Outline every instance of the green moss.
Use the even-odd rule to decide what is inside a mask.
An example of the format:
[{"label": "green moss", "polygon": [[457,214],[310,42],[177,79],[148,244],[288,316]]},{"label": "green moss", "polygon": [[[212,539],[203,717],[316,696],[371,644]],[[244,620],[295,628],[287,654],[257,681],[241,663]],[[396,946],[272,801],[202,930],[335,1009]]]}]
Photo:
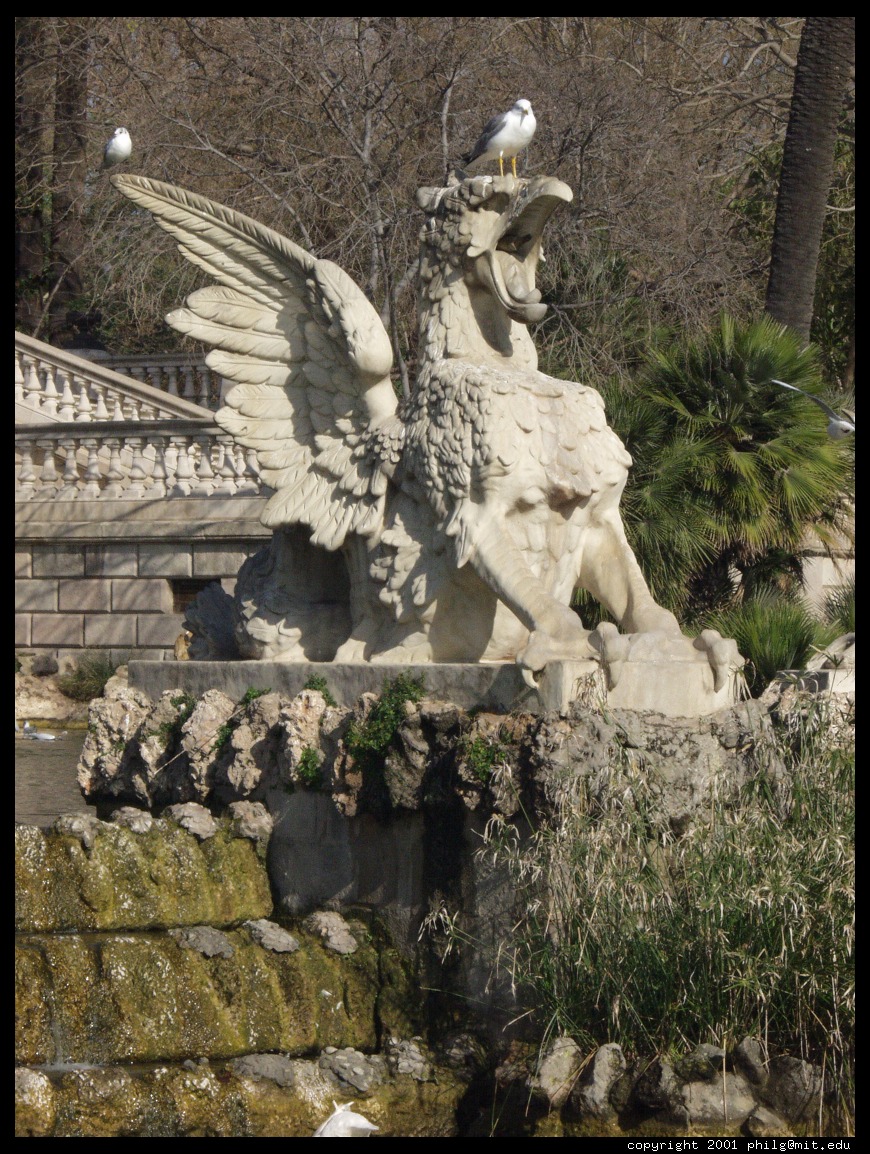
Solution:
[{"label": "green moss", "polygon": [[485,785],[489,782],[495,767],[506,755],[506,749],[499,739],[492,737],[486,738],[479,735],[471,739],[467,738],[463,740],[462,754],[465,765],[476,780]]},{"label": "green moss", "polygon": [[311,747],[305,747],[301,752],[296,772],[298,779],[307,787],[313,789],[318,787],[322,784],[321,757],[317,750]]}]

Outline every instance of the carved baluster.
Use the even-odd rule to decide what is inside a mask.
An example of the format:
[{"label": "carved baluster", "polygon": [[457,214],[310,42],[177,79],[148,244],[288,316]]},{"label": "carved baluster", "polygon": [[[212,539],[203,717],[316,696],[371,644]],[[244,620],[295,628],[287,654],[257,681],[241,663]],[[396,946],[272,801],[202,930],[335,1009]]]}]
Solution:
[{"label": "carved baluster", "polygon": [[110,419],[112,421],[121,421],[125,420],[122,406],[120,393],[111,393],[113,407]]},{"label": "carved baluster", "polygon": [[255,495],[259,494],[259,485],[255,469],[251,468],[247,457],[253,456],[256,464],[255,452],[251,450],[246,451],[240,446],[235,447],[235,465],[237,476],[236,494],[240,496]]},{"label": "carved baluster", "polygon": [[15,496],[17,500],[28,500],[32,498],[36,489],[37,476],[34,468],[33,453],[33,442],[28,439],[19,441],[20,446],[21,462],[17,475]]},{"label": "carved baluster", "polygon": [[101,491],[100,487],[101,475],[100,464],[98,454],[99,441],[96,437],[83,440],[82,444],[87,452],[88,457],[84,474],[84,483],[79,495],[83,499],[99,499]]},{"label": "carved baluster", "polygon": [[139,419],[144,420],[152,420],[157,419],[158,413],[154,406],[144,401],[139,404]]},{"label": "carved baluster", "polygon": [[88,382],[77,376],[74,379],[79,388],[78,399],[76,405],[76,412],[75,421],[87,423],[92,422],[92,406],[89,395]]},{"label": "carved baluster", "polygon": [[77,451],[77,443],[74,437],[62,437],[59,441],[60,448],[64,455],[64,471],[61,480],[61,486],[57,495],[59,500],[76,499],[79,494],[79,469],[76,455]]},{"label": "carved baluster", "polygon": [[152,483],[148,492],[149,499],[155,499],[165,497],[167,493],[167,472],[165,458],[167,446],[167,438],[163,436],[150,436],[149,440],[154,449],[154,459],[152,469]]},{"label": "carved baluster", "polygon": [[140,415],[138,401],[132,397],[126,397],[123,402],[124,408],[124,419],[132,421],[139,421]]},{"label": "carved baluster", "polygon": [[183,380],[182,396],[186,399],[195,402],[197,399],[197,394],[195,378],[195,370],[193,366],[189,365],[184,365],[181,369]]},{"label": "carved baluster", "polygon": [[148,383],[147,378],[147,370],[138,364],[131,364],[129,370],[129,375],[135,379],[143,383]]},{"label": "carved baluster", "polygon": [[228,443],[221,439],[216,445],[217,468],[215,485],[212,491],[214,495],[231,495],[236,492],[235,475],[232,459],[232,443]]},{"label": "carved baluster", "polygon": [[106,483],[102,493],[103,499],[120,499],[125,495],[124,482],[127,475],[122,465],[121,452],[121,443],[120,438],[115,437],[107,439],[104,443],[108,446],[110,456],[106,476]]},{"label": "carved baluster", "polygon": [[148,463],[143,451],[143,437],[128,437],[127,441],[132,454],[132,462],[129,472],[129,483],[125,496],[130,499],[143,499],[146,495],[149,477]]},{"label": "carved baluster", "polygon": [[166,391],[170,396],[179,396],[177,375],[177,370],[176,366],[167,366],[166,371],[166,376],[167,380]]},{"label": "carved baluster", "polygon": [[25,402],[28,406],[38,412],[41,411],[42,387],[36,361],[28,356],[25,361],[25,380],[24,384]]},{"label": "carved baluster", "polygon": [[214,474],[211,462],[212,440],[209,436],[205,435],[194,438],[199,449],[199,460],[196,471],[196,480],[194,490],[194,494],[198,496],[210,495],[215,486]]},{"label": "carved baluster", "polygon": [[55,381],[56,370],[50,365],[46,365],[45,382],[43,393],[42,406],[42,411],[46,416],[55,417],[58,412],[58,399],[60,395],[58,392]]},{"label": "carved baluster", "polygon": [[106,390],[104,386],[95,384],[93,387],[96,397],[93,419],[101,422],[109,420],[109,413],[106,404],[105,398]]},{"label": "carved baluster", "polygon": [[174,473],[174,480],[170,490],[170,496],[186,496],[190,494],[192,489],[192,479],[194,475],[190,454],[192,448],[188,438],[182,435],[172,436],[170,440],[176,451],[176,459]]},{"label": "carved baluster", "polygon": [[70,375],[66,369],[58,366],[57,377],[61,385],[61,395],[60,404],[57,413],[58,419],[63,422],[72,421],[76,418],[75,399],[72,391]]},{"label": "carved baluster", "polygon": [[56,444],[54,438],[46,438],[36,441],[37,446],[42,450],[43,461],[39,487],[41,491],[40,496],[44,499],[51,499],[55,497],[59,486],[60,476],[57,470],[55,458]]},{"label": "carved baluster", "polygon": [[15,358],[15,402],[20,403],[24,401],[24,373],[22,367],[22,355],[16,349]]}]

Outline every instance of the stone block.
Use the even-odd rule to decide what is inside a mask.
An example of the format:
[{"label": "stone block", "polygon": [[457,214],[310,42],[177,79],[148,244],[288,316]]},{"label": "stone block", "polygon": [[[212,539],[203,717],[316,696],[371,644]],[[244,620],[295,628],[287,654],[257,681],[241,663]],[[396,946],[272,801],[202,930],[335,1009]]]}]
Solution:
[{"label": "stone block", "polygon": [[84,643],[86,647],[136,646],[136,626],[137,618],[135,614],[87,614],[84,619]]},{"label": "stone block", "polygon": [[144,543],[139,544],[139,576],[144,577],[190,577],[192,573],[192,554],[191,547],[182,543]]},{"label": "stone block", "polygon": [[62,646],[81,647],[84,642],[84,614],[66,614],[55,613],[51,614],[33,614],[31,621],[31,645],[58,647]]},{"label": "stone block", "polygon": [[32,554],[29,548],[15,550],[15,570],[14,574],[16,578],[30,578],[32,566]]},{"label": "stone block", "polygon": [[82,545],[46,544],[37,543],[33,545],[32,572],[34,577],[84,577],[84,553]]},{"label": "stone block", "polygon": [[15,581],[15,609],[19,612],[52,612],[58,610],[58,584],[57,580],[20,579]]},{"label": "stone block", "polygon": [[28,613],[15,613],[15,646],[29,646],[31,643],[31,615]]},{"label": "stone block", "polygon": [[111,582],[106,579],[82,579],[78,580],[59,580],[58,607],[61,611],[79,610],[85,612],[108,612],[110,608]]},{"label": "stone block", "polygon": [[258,546],[253,546],[249,549],[233,549],[226,543],[218,542],[212,543],[194,543],[193,552],[193,577],[235,577],[244,561],[257,550]]},{"label": "stone block", "polygon": [[165,614],[156,615],[139,615],[137,629],[138,646],[142,647],[149,646],[159,646],[172,648],[183,628],[184,614]]},{"label": "stone block", "polygon": [[152,612],[166,613],[172,610],[172,593],[168,580],[157,578],[147,579],[140,578],[136,579],[116,579],[112,581],[112,612],[125,611]]},{"label": "stone block", "polygon": [[138,570],[138,546],[133,542],[126,544],[90,544],[85,546],[85,575],[89,577],[136,577]]}]

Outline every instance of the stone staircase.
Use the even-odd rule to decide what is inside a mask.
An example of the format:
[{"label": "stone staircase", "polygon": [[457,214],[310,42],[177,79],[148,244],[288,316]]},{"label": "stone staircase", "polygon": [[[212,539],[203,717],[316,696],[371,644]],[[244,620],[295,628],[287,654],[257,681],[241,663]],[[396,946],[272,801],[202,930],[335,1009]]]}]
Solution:
[{"label": "stone staircase", "polygon": [[214,374],[183,359],[152,358],[120,363],[147,381],[15,333],[16,534],[16,651],[25,657],[45,652],[65,662],[85,650],[109,650],[116,661],[135,656],[162,659],[173,656],[187,604],[197,592],[215,580],[231,592],[240,564],[270,538],[260,522],[260,513],[271,491],[262,485],[253,453],[246,453],[216,426],[212,411],[222,386]]}]

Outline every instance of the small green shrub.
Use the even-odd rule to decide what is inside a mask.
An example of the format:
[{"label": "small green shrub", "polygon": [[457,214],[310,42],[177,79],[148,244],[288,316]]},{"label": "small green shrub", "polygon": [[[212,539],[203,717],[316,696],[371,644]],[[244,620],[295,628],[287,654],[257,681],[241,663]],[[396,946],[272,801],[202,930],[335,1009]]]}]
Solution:
[{"label": "small green shrub", "polygon": [[259,689],[249,687],[240,700],[240,706],[246,706],[258,698],[271,693],[271,688]]},{"label": "small green shrub", "polygon": [[322,781],[322,775],[320,763],[320,756],[317,750],[311,747],[306,747],[301,751],[296,773],[298,780],[307,787],[312,789],[318,787]]},{"label": "small green shrub", "polygon": [[364,770],[382,767],[384,757],[398,729],[405,717],[405,702],[418,702],[425,694],[425,685],[422,677],[414,678],[408,674],[400,674],[394,679],[385,681],[380,698],[375,702],[364,723],[351,722],[344,740],[345,747]]},{"label": "small green shrub", "polygon": [[325,677],[315,674],[309,677],[303,688],[309,690],[320,692],[328,706],[333,707],[337,707],[337,702],[329,689]]},{"label": "small green shrub", "polygon": [[115,673],[120,663],[113,661],[109,653],[98,652],[85,652],[79,657],[73,670],[57,677],[56,685],[64,695],[76,701],[89,701],[101,696],[107,682]]},{"label": "small green shrub", "polygon": [[751,696],[758,697],[779,672],[804,668],[808,659],[833,639],[831,627],[817,620],[804,603],[778,595],[765,593],[705,619],[705,627],[717,629],[723,636],[734,638],[741,654],[747,659],[746,680]]},{"label": "small green shrub", "polygon": [[176,708],[178,712],[174,720],[161,723],[157,732],[168,746],[180,738],[182,727],[192,713],[196,705],[196,698],[185,692],[170,698],[171,705]]},{"label": "small green shrub", "polygon": [[841,633],[855,632],[855,579],[852,575],[843,586],[835,590],[825,599],[825,615],[828,622],[839,629]]},{"label": "small green shrub", "polygon": [[486,738],[479,735],[470,740],[467,737],[463,743],[463,759],[471,774],[482,784],[486,785],[489,781],[497,764],[504,759],[506,752],[505,746],[496,738]]}]

